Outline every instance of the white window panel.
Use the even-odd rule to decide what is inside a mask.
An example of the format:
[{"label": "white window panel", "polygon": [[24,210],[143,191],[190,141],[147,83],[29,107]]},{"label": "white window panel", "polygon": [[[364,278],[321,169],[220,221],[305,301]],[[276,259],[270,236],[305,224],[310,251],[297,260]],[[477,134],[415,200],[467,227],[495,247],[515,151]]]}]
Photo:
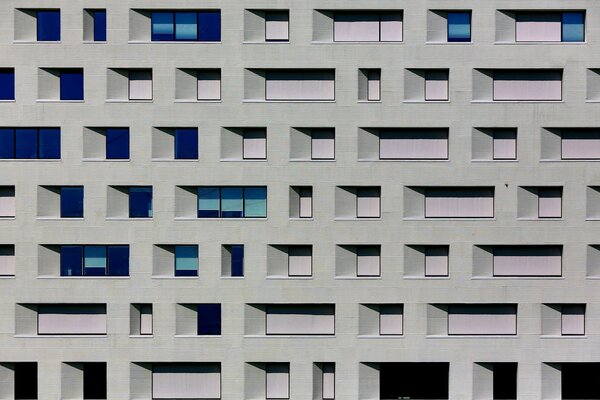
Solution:
[{"label": "white window panel", "polygon": [[493,159],[498,160],[502,160],[517,159],[517,152],[516,131],[511,129],[493,129]]},{"label": "white window panel", "polygon": [[266,366],[266,399],[289,399],[289,364],[283,363],[268,363]]},{"label": "white window panel", "polygon": [[600,132],[596,130],[561,130],[561,159],[600,159]]},{"label": "white window panel", "polygon": [[509,305],[451,305],[448,311],[448,334],[453,335],[515,335],[517,332],[517,311],[515,306]]},{"label": "white window panel", "polygon": [[197,100],[221,100],[221,74],[220,70],[199,70],[197,73]]},{"label": "white window panel", "polygon": [[538,188],[538,214],[539,218],[562,218],[562,190],[559,188]]},{"label": "white window panel", "polygon": [[561,331],[562,335],[585,335],[585,305],[561,305]]},{"label": "white window panel", "polygon": [[404,129],[402,130],[382,130],[379,135],[380,141],[379,152],[380,150],[380,159],[448,159],[448,132],[445,130],[426,130],[422,129],[416,130]]},{"label": "white window panel", "polygon": [[530,13],[525,13],[521,12],[516,15],[516,42],[560,42],[562,39],[562,21],[561,14],[554,12],[546,13],[542,12]]},{"label": "white window panel", "polygon": [[367,246],[368,247],[361,247],[363,246],[357,248],[357,276],[380,276],[380,259],[379,248]]},{"label": "white window panel", "polygon": [[140,335],[153,335],[153,319],[152,306],[147,304],[140,306]]},{"label": "white window panel", "polygon": [[148,70],[133,70],[129,72],[129,100],[152,100],[152,72]]},{"label": "white window panel", "polygon": [[372,101],[378,101],[381,99],[380,92],[381,89],[380,70],[369,70],[367,74],[367,80],[368,78],[367,87],[367,100]]},{"label": "white window panel", "polygon": [[157,364],[153,366],[152,381],[152,398],[157,399],[221,399],[221,373],[219,364],[208,363],[204,364],[200,363],[194,364],[175,363],[173,364]]},{"label": "white window panel", "polygon": [[0,276],[14,276],[16,268],[16,260],[14,252],[14,246],[0,246]]},{"label": "white window panel", "polygon": [[0,187],[0,217],[15,217],[15,192],[14,187]]},{"label": "white window panel", "polygon": [[380,325],[379,329],[380,335],[403,335],[403,305],[380,305]]},{"label": "white window panel", "polygon": [[289,11],[267,11],[265,14],[265,41],[289,41]]},{"label": "white window panel", "polygon": [[448,276],[448,247],[444,246],[427,246],[425,249],[425,276]]},{"label": "white window panel", "polygon": [[380,188],[358,188],[357,193],[357,218],[380,218]]},{"label": "white window panel", "polygon": [[494,215],[494,201],[493,190],[481,189],[455,189],[451,190],[437,189],[428,189],[426,192],[425,205],[425,218],[492,218]]},{"label": "white window panel", "polygon": [[401,42],[403,39],[403,14],[400,12],[383,12],[379,15],[381,15],[380,35],[380,40],[383,42]]},{"label": "white window panel", "polygon": [[312,276],[312,248],[309,246],[290,246],[288,249],[289,254],[288,265],[289,270],[288,272],[289,276]]},{"label": "white window panel", "polygon": [[380,40],[380,26],[379,13],[367,12],[341,12],[334,15],[334,41],[341,42],[362,42],[366,41],[377,42]]},{"label": "white window panel", "polygon": [[493,99],[497,101],[558,101],[562,100],[562,71],[498,71],[494,72],[493,89]]},{"label": "white window panel", "polygon": [[334,130],[330,129],[312,129],[311,134],[311,159],[335,159],[335,134]]},{"label": "white window panel", "polygon": [[106,318],[106,308],[104,305],[82,306],[60,305],[44,305],[38,307],[38,334],[64,335],[81,334],[79,335],[92,334],[104,335],[107,333]]},{"label": "white window panel", "polygon": [[425,101],[444,101],[448,100],[448,71],[426,71],[425,76]]},{"label": "white window panel", "polygon": [[268,305],[266,313],[266,333],[269,335],[333,335],[335,332],[335,307],[332,305]]},{"label": "white window panel", "polygon": [[243,159],[266,159],[267,149],[266,134],[265,130],[261,129],[244,129],[243,134]]},{"label": "white window panel", "polygon": [[323,384],[322,390],[322,394],[323,400],[331,400],[335,399],[335,363],[324,363],[322,369],[322,386]]},{"label": "white window panel", "polygon": [[335,99],[335,72],[330,70],[284,70],[282,71],[268,71],[266,75],[266,100],[309,101],[318,101],[329,100],[331,101]]},{"label": "white window panel", "polygon": [[313,203],[312,192],[312,188],[301,188],[299,192],[299,218],[312,218],[312,209]]},{"label": "white window panel", "polygon": [[493,272],[494,276],[561,276],[562,272],[562,251],[560,247],[556,246],[499,246],[494,248],[493,263]]}]

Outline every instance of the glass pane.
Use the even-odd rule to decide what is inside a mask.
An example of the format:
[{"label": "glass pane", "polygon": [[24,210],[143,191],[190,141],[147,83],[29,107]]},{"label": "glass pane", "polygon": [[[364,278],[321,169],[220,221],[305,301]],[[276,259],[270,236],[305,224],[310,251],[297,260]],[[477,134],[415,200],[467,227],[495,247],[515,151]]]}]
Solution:
[{"label": "glass pane", "polygon": [[198,35],[197,22],[197,13],[193,12],[179,12],[175,14],[175,40],[196,40]]},{"label": "glass pane", "polygon": [[235,276],[239,277],[244,275],[243,271],[244,261],[244,245],[231,245],[231,276]]},{"label": "glass pane", "polygon": [[198,134],[196,128],[179,128],[175,130],[175,159],[198,159]]},{"label": "glass pane", "polygon": [[175,246],[175,276],[197,276],[198,266],[198,246]]},{"label": "glass pane", "polygon": [[94,41],[106,41],[106,10],[97,10],[93,12],[94,22]]},{"label": "glass pane", "polygon": [[198,36],[200,41],[221,41],[221,18],[219,9],[214,11],[202,11],[198,13]]},{"label": "glass pane", "polygon": [[220,208],[220,189],[217,187],[203,187],[198,189],[198,218],[215,218],[220,216],[219,212]]},{"label": "glass pane", "polygon": [[61,153],[60,128],[39,128],[39,159],[60,159]]},{"label": "glass pane", "polygon": [[262,187],[256,188],[245,188],[244,193],[244,217],[266,217],[267,210],[266,203],[266,194],[267,196],[266,188]]},{"label": "glass pane", "polygon": [[119,246],[108,246],[108,276],[129,276],[129,246],[125,245]]},{"label": "glass pane", "polygon": [[60,258],[61,276],[81,276],[82,274],[83,246],[61,246],[60,254]]},{"label": "glass pane", "polygon": [[15,88],[14,69],[0,69],[0,100],[15,100]]},{"label": "glass pane", "polygon": [[198,314],[198,335],[221,335],[221,304],[198,304],[197,312]]},{"label": "glass pane", "polygon": [[130,146],[129,143],[129,128],[107,128],[106,131],[106,159],[129,159]]},{"label": "glass pane", "polygon": [[106,276],[106,246],[84,246],[84,275],[89,276]]},{"label": "glass pane", "polygon": [[243,217],[243,192],[242,188],[236,188],[228,187],[226,188],[221,188],[221,217],[226,218],[239,218]]},{"label": "glass pane", "polygon": [[15,133],[14,129],[8,128],[0,128],[0,159],[15,159]]},{"label": "glass pane", "polygon": [[84,189],[81,185],[77,187],[62,187],[60,195],[61,218],[82,218],[84,213]]},{"label": "glass pane", "polygon": [[60,74],[60,100],[84,100],[84,84],[83,69],[74,69],[72,70],[62,70]]},{"label": "glass pane", "polygon": [[167,41],[174,40],[174,16],[172,12],[152,12],[151,18],[152,22],[152,41]]},{"label": "glass pane", "polygon": [[52,10],[44,10],[42,11],[37,11],[37,41],[60,41],[60,11]]},{"label": "glass pane", "polygon": [[585,33],[584,24],[584,13],[580,12],[565,12],[562,16],[562,42],[583,42]]},{"label": "glass pane", "polygon": [[129,218],[152,218],[152,187],[131,187],[129,190]]},{"label": "glass pane", "polygon": [[16,159],[38,159],[38,130],[34,128],[19,128],[15,130],[16,132],[15,138],[16,140]]},{"label": "glass pane", "polygon": [[448,42],[469,42],[471,39],[471,14],[468,12],[450,12],[447,14],[448,28]]}]

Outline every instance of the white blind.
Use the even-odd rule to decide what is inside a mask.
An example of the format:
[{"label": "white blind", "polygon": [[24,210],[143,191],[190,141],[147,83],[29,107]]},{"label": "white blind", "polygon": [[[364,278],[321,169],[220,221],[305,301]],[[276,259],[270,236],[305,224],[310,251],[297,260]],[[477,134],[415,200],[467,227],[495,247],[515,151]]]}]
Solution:
[{"label": "white blind", "polygon": [[243,159],[265,159],[267,150],[266,133],[265,129],[244,129],[243,134]]},{"label": "white blind", "polygon": [[220,70],[199,70],[197,73],[197,100],[221,100],[221,74]]},{"label": "white blind", "polygon": [[287,41],[289,38],[289,16],[288,11],[267,11],[265,15],[265,39],[268,41]]},{"label": "white blind", "polygon": [[425,193],[425,217],[428,218],[490,218],[494,216],[494,190],[491,188],[441,188],[439,189],[427,189]]},{"label": "white blind", "polygon": [[379,133],[380,146],[379,147],[380,159],[448,159],[448,131],[444,129],[381,129]]},{"label": "white blind", "polygon": [[266,399],[289,399],[289,364],[285,363],[268,363],[266,366]]},{"label": "white blind", "polygon": [[266,100],[319,100],[335,100],[335,72],[332,70],[279,70],[277,71],[268,71],[266,75]]},{"label": "white blind", "polygon": [[543,42],[553,41],[560,42],[562,39],[562,31],[561,14],[556,12],[538,12],[534,13],[524,12],[519,12],[516,16],[516,42],[522,42],[520,41]]},{"label": "white blind", "polygon": [[513,305],[451,305],[448,310],[448,334],[453,335],[513,335],[517,333],[517,308]]},{"label": "white blind", "polygon": [[562,248],[558,246],[494,246],[493,265],[493,272],[495,276],[561,276],[562,272]]},{"label": "white blind", "polygon": [[38,305],[38,334],[42,335],[46,334],[63,335],[82,334],[101,334],[103,335],[107,333],[106,315],[106,305]]},{"label": "white blind", "polygon": [[221,368],[219,363],[174,363],[172,364],[154,364],[152,376],[152,397],[156,399],[220,399],[221,395]]},{"label": "white blind", "polygon": [[289,276],[312,276],[312,247],[308,246],[291,246],[288,248],[289,266]]},{"label": "white blind", "polygon": [[266,333],[277,335],[330,335],[334,334],[335,306],[326,304],[327,305],[269,305],[266,310]]},{"label": "white blind", "polygon": [[385,305],[380,305],[379,309],[380,311],[380,335],[403,335],[403,306],[395,304],[387,304]]}]

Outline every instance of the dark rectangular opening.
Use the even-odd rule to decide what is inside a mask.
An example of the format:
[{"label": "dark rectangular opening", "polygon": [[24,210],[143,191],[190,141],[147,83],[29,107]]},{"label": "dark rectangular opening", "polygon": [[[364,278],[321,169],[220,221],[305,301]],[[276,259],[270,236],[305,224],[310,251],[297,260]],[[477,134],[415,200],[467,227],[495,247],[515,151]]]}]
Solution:
[{"label": "dark rectangular opening", "polygon": [[106,363],[100,362],[83,363],[83,399],[107,399],[107,388]]},{"label": "dark rectangular opening", "polygon": [[380,363],[380,400],[405,399],[448,399],[449,375],[449,363],[432,363]]},{"label": "dark rectangular opening", "polygon": [[37,364],[36,362],[21,362],[14,364],[14,397],[16,400],[23,399],[38,399],[38,387]]},{"label": "dark rectangular opening", "polygon": [[493,363],[493,399],[498,400],[517,400],[517,363]]},{"label": "dark rectangular opening", "polygon": [[600,363],[563,363],[561,366],[561,388],[562,394],[561,398],[565,400],[584,399],[600,399],[600,386],[592,377],[600,375]]}]

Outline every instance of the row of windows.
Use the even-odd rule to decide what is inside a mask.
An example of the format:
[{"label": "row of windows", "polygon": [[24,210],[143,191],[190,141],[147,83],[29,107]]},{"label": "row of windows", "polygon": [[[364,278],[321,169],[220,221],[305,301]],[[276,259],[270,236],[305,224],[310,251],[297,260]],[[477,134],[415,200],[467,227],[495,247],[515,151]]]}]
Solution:
[{"label": "row of windows", "polygon": [[[374,161],[449,160],[449,128],[377,128],[359,127],[357,136],[358,142],[357,157],[359,161]],[[32,128],[0,128],[0,160],[55,160],[61,158],[61,128],[50,127]],[[543,128],[541,134],[541,160],[586,161],[600,160],[600,128]],[[83,161],[111,160],[130,160],[130,129],[125,127],[85,127],[83,134]],[[199,160],[199,133],[197,128],[187,127],[152,127],[152,159],[156,161],[177,160]],[[221,127],[221,161],[266,161],[268,154],[267,128],[235,128]],[[303,128],[291,127],[290,132],[289,161],[336,161],[336,128]],[[517,128],[479,128],[473,128],[471,140],[472,161],[517,161]]]},{"label": "row of windows", "polygon": [[[130,9],[130,37],[131,41],[165,42],[221,42],[221,10],[168,10]],[[403,42],[404,10],[313,10],[314,30],[326,30],[330,42]],[[585,42],[585,10],[550,11],[542,10],[496,10],[497,29],[505,29],[512,24],[512,42]],[[288,42],[290,27],[289,9],[245,9],[244,14],[244,42]],[[427,41],[435,43],[470,43],[472,39],[472,10],[428,10],[427,21]],[[15,40],[32,40],[40,42],[55,42],[61,40],[60,9],[37,10],[33,9],[15,9]],[[107,13],[105,9],[85,9],[83,15],[84,41],[106,42]],[[35,19],[35,25],[27,19]]]}]

